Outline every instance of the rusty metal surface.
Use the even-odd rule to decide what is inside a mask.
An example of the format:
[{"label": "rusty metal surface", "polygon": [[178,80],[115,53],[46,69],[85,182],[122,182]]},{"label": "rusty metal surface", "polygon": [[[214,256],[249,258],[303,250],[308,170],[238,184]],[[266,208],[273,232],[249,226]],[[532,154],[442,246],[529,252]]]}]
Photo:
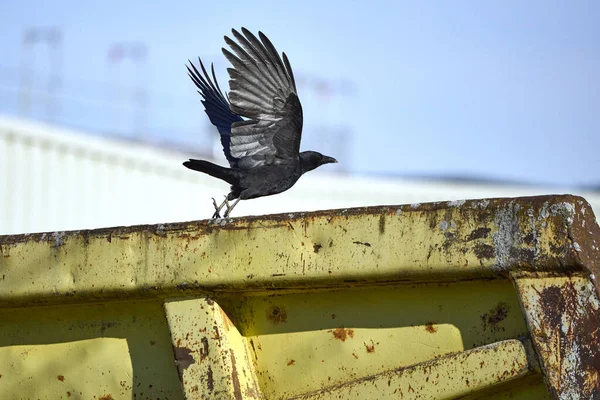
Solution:
[{"label": "rusty metal surface", "polygon": [[393,282],[429,281],[505,277],[513,270],[566,272],[588,270],[597,275],[599,260],[600,236],[593,212],[584,199],[572,196],[542,196],[529,198],[477,200],[416,205],[363,208],[221,220],[72,232],[60,232],[0,237],[0,305],[46,301],[74,301],[81,299],[144,296],[169,296],[183,292],[200,295],[218,292],[263,291],[289,288],[328,287]]},{"label": "rusty metal surface", "polygon": [[557,399],[600,399],[600,314],[598,298],[594,287],[588,278],[579,276],[563,277],[518,277],[516,283],[536,350],[538,354],[549,390]]},{"label": "rusty metal surface", "polygon": [[245,341],[219,305],[209,298],[200,298],[191,300],[176,300],[165,303],[165,309],[168,323],[170,328],[172,344],[180,380],[187,400],[204,399],[257,399],[262,398],[255,376],[254,366]]},{"label": "rusty metal surface", "polygon": [[[570,196],[545,196],[533,198],[495,199],[365,208],[186,223],[0,237],[0,318],[0,350],[12,355],[19,346],[49,347],[71,341],[113,337],[126,339],[130,354],[120,354],[122,365],[132,365],[131,390],[135,398],[235,398],[398,398],[400,392],[404,398],[507,398],[538,399],[550,396],[541,383],[540,369],[554,398],[575,398],[562,393],[596,396],[598,377],[598,300],[595,285],[599,266],[600,232],[590,206],[581,198]],[[530,334],[534,347],[530,354],[518,339]],[[548,308],[553,294],[558,304],[554,311]],[[46,331],[34,332],[37,325],[51,327]],[[586,372],[582,381],[573,371]],[[105,390],[101,378],[95,388]]]},{"label": "rusty metal surface", "polygon": [[229,305],[223,299],[220,304],[248,342],[262,393],[266,399],[284,399],[330,386],[347,383],[359,378],[397,369],[488,344],[527,335],[527,329],[513,285],[509,280],[479,281],[351,288],[332,291],[317,291],[290,293],[267,296],[251,296],[241,301],[233,299]]},{"label": "rusty metal surface", "polygon": [[401,368],[336,386],[325,388],[316,392],[298,396],[293,399],[317,400],[326,399],[380,399],[387,398],[416,399],[450,399],[463,396],[525,376],[533,371],[528,361],[525,345],[516,339],[496,343],[406,368]]}]

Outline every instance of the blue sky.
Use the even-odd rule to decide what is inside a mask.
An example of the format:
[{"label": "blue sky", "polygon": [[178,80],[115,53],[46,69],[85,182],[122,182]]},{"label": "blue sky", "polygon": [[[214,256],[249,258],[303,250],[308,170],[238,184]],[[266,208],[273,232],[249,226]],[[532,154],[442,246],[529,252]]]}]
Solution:
[{"label": "blue sky", "polygon": [[[467,1],[425,2],[377,1],[364,2],[334,1],[273,2],[269,1],[204,1],[154,2],[105,0],[101,2],[61,1],[20,1],[4,5],[0,18],[0,68],[18,68],[22,33],[29,26],[61,26],[63,33],[63,74],[70,90],[84,97],[98,97],[105,82],[126,83],[141,79],[151,93],[149,125],[164,128],[161,134],[167,136],[171,126],[180,127],[193,142],[195,130],[205,127],[206,119],[183,66],[188,58],[202,56],[207,62],[215,61],[222,86],[226,87],[225,59],[220,52],[224,35],[241,26],[265,32],[280,51],[286,51],[297,74],[353,83],[354,90],[350,96],[321,97],[308,89],[299,88],[305,116],[304,149],[319,150],[319,126],[341,126],[351,130],[351,136],[341,141],[348,148],[339,159],[351,173],[409,176],[460,176],[519,181],[566,186],[600,184],[600,1]],[[147,68],[117,73],[106,66],[106,51],[113,42],[145,42],[148,48]],[[103,118],[64,107],[72,120]],[[36,56],[35,69],[45,70],[48,57]],[[335,152],[335,143],[326,150]]]}]

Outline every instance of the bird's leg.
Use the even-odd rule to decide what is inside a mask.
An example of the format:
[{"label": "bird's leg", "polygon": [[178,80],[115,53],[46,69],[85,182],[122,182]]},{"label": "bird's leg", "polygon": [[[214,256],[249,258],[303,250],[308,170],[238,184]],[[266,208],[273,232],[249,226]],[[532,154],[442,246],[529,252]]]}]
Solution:
[{"label": "bird's leg", "polygon": [[224,204],[228,204],[227,202],[227,198],[225,198],[224,202],[219,206],[218,207],[214,198],[212,198],[214,209],[215,207],[215,212],[212,217],[212,219],[221,218],[220,214],[220,210],[226,205]]},{"label": "bird's leg", "polygon": [[224,214],[224,218],[226,218],[228,217],[230,213],[240,200],[240,198],[237,198],[231,206],[230,206],[228,202],[226,202],[226,206],[227,208]]}]

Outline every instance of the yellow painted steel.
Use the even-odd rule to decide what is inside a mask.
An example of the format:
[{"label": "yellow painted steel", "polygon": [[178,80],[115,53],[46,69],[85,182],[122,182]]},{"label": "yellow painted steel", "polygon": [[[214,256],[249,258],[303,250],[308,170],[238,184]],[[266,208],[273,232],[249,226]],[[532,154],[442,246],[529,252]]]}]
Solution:
[{"label": "yellow painted steel", "polygon": [[[431,281],[496,277],[514,268],[550,269],[559,263],[568,262],[576,263],[578,251],[562,224],[594,213],[582,198],[559,198],[527,206],[526,202],[499,200],[472,201],[466,208],[463,202],[358,209],[319,213],[280,215],[267,218],[249,218],[64,233],[60,232],[6,237],[1,244],[3,278],[0,282],[0,302],[27,303],[31,301],[141,296],[155,296],[161,293],[171,294],[186,290],[192,293],[236,292],[280,288],[329,287],[403,281]],[[530,264],[518,266],[517,260]]]},{"label": "yellow painted steel", "polygon": [[[173,354],[169,336],[169,331],[164,315],[161,302],[153,301],[114,302],[49,306],[40,306],[0,309],[0,399],[53,399],[68,398],[67,392],[71,392],[71,398],[95,399],[154,399],[158,398],[183,399],[177,374],[173,364]],[[19,354],[20,350],[26,351],[27,358]]]},{"label": "yellow painted steel", "polygon": [[299,397],[303,399],[349,399],[353,398],[364,399],[387,398],[416,399],[442,399],[457,398],[482,389],[488,389],[492,386],[499,385],[528,375],[531,371],[524,344],[517,340],[509,340],[448,356],[440,358],[436,360],[406,368],[394,370],[356,380],[350,384],[331,387],[320,391]]},{"label": "yellow painted steel", "polygon": [[130,357],[115,357],[120,354],[129,354],[127,339],[109,338],[97,338],[79,341],[62,343],[18,346],[9,346],[0,348],[0,369],[3,373],[0,382],[0,392],[5,396],[10,393],[12,398],[32,399],[41,398],[99,398],[118,395],[119,398],[133,398],[132,381],[133,370]]},{"label": "yellow painted steel", "polygon": [[343,291],[319,291],[269,296],[250,296],[236,310],[222,302],[225,308],[250,342],[259,378],[266,398],[285,398],[332,385],[338,385],[353,379],[426,361],[441,356],[524,335],[527,331],[512,284],[507,281],[492,281],[485,284],[476,281],[450,284],[426,284],[347,289]]},{"label": "yellow painted steel", "polygon": [[171,337],[177,365],[186,399],[220,398],[245,399],[255,399],[262,398],[251,358],[246,342],[220,306],[208,298],[169,301],[165,305],[166,315],[171,327]]},{"label": "yellow painted steel", "polygon": [[[0,237],[0,398],[62,398],[69,390],[76,398],[147,399],[424,398],[552,399],[542,379],[554,365],[537,359],[546,357],[532,326],[546,318],[533,313],[525,302],[527,278],[542,284],[552,278],[576,275],[588,283],[587,292],[595,292],[590,277],[598,268],[596,222],[584,199],[568,196],[519,199],[498,199],[359,209],[74,232],[62,232]],[[586,301],[587,322],[596,314]],[[25,374],[35,383],[25,387]]]}]

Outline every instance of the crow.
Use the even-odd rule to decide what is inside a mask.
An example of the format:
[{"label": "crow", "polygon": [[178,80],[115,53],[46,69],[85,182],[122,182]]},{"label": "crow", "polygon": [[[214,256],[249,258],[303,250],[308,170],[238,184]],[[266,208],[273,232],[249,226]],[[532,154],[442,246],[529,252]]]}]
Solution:
[{"label": "crow", "polygon": [[225,36],[225,41],[232,51],[222,48],[223,53],[234,68],[228,68],[230,92],[225,97],[218,84],[212,63],[211,68],[212,80],[198,57],[202,75],[190,60],[187,67],[189,75],[203,99],[202,103],[211,122],[218,130],[226,159],[229,163],[230,168],[220,166],[204,160],[191,159],[182,164],[187,168],[207,174],[227,182],[231,188],[223,203],[218,207],[213,197],[215,212],[212,218],[220,218],[220,210],[226,206],[224,215],[226,219],[239,201],[277,194],[285,191],[292,187],[303,174],[327,163],[337,163],[336,159],[314,151],[300,151],[303,117],[302,108],[297,92],[295,80],[290,63],[284,52],[281,58],[272,43],[262,32],[257,33],[260,40],[248,30],[242,27],[242,34],[232,28],[232,33],[237,42]]}]

